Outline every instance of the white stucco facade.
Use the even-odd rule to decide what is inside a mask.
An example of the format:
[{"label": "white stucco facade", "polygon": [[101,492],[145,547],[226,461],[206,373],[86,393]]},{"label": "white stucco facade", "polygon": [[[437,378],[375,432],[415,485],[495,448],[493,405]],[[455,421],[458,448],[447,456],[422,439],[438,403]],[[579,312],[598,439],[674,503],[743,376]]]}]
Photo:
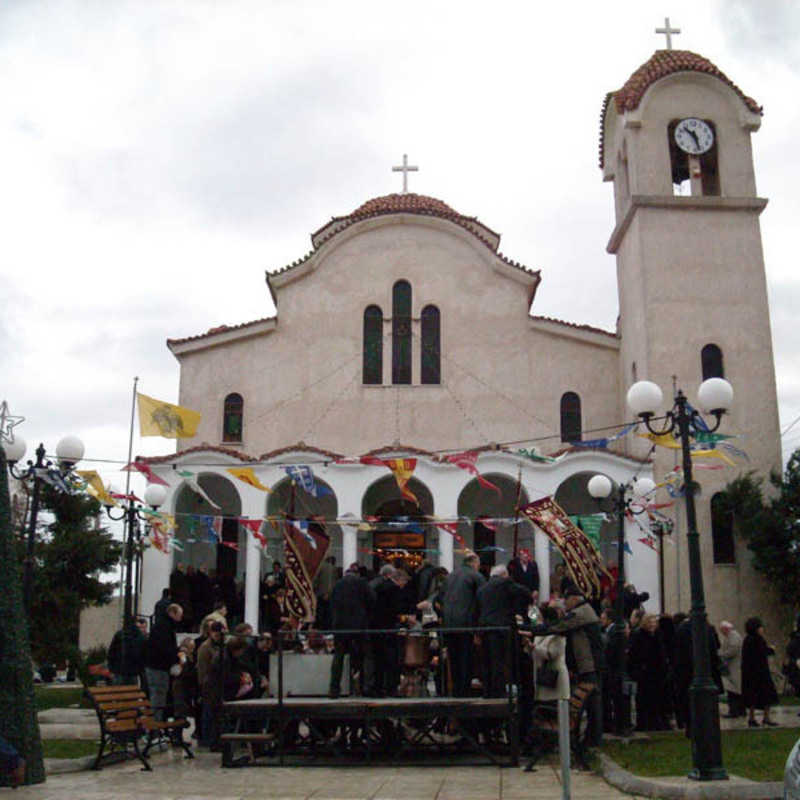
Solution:
[{"label": "white stucco facade", "polygon": [[[767,202],[757,196],[750,138],[761,122],[758,107],[709,62],[685,51],[660,51],[604,105],[601,133],[602,178],[613,183],[616,221],[607,249],[617,258],[620,322],[613,332],[536,315],[535,293],[542,275],[499,254],[499,236],[475,218],[464,216],[438,200],[413,194],[377,198],[312,233],[312,251],[298,262],[266,277],[277,311],[274,316],[168,342],[180,366],[179,404],[203,414],[197,437],[179,442],[176,455],[148,460],[171,486],[166,509],[173,514],[212,512],[186,496],[177,468],[194,471],[228,516],[258,518],[287,510],[266,494],[230,477],[227,467],[248,466],[273,490],[286,479],[286,464],[309,464],[334,495],[325,512],[339,565],[370,558],[369,534],[346,523],[374,513],[376,498],[395,501],[386,468],[338,461],[368,454],[417,460],[413,478],[426,490],[427,514],[449,520],[477,518],[491,499],[474,491],[473,475],[441,460],[443,453],[477,449],[479,472],[503,480],[504,491],[490,515],[504,517],[494,539],[499,559],[512,557],[513,537],[534,549],[546,596],[553,552],[543,534],[515,520],[513,487],[529,501],[554,494],[570,513],[591,513],[585,481],[599,471],[622,483],[638,475],[660,480],[676,463],[673,451],[655,451],[631,434],[607,448],[578,450],[565,446],[561,402],[566,392],[580,398],[579,423],[583,440],[611,434],[631,419],[624,397],[634,380],[654,379],[671,398],[674,380],[693,402],[704,373],[700,353],[711,343],[719,349],[737,400],[722,430],[739,435],[750,460],[734,468],[696,473],[702,489],[697,504],[707,602],[711,621],[727,618],[739,624],[754,612],[770,617],[771,602],[742,542],[736,540],[734,560],[715,564],[709,499],[741,471],[780,468],[777,405],[759,217]],[[627,521],[627,578],[651,595],[649,610],[688,611],[689,591],[684,508],[680,502],[664,512],[677,526],[656,551],[642,543],[641,519]],[[671,126],[688,116],[708,120],[715,132],[715,148],[703,160],[687,161],[691,194],[676,196],[673,186],[680,154],[669,141]],[[246,618],[256,623],[260,573],[277,550],[261,551],[253,537],[241,533],[234,568],[246,584]],[[174,558],[214,568],[214,555],[191,548],[182,555],[146,552],[143,609],[149,610],[167,581]],[[397,330],[392,293],[399,280],[410,284],[410,382],[393,382]],[[424,309],[439,309],[439,382],[421,383]],[[373,305],[380,309],[382,368],[378,383],[365,382],[365,311]],[[429,525],[424,544],[433,559],[450,569],[459,555],[452,536]],[[241,436],[233,442],[222,433],[226,398],[234,394],[243,400]],[[557,460],[538,464],[517,451],[534,446]],[[616,527],[612,521],[601,532],[607,559]],[[463,538],[473,547],[471,524],[463,522]]]}]

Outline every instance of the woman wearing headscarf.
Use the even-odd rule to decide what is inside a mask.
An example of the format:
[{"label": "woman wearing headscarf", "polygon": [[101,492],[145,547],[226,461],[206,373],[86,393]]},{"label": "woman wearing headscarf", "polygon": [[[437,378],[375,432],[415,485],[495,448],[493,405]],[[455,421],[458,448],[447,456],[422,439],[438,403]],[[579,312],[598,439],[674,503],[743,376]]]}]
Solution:
[{"label": "woman wearing headscarf", "polygon": [[760,727],[755,718],[755,708],[763,709],[762,725],[777,726],[776,722],[772,721],[769,716],[769,708],[778,703],[778,696],[770,674],[768,656],[774,654],[774,649],[765,641],[763,624],[759,617],[751,617],[745,624],[746,635],[742,646],[741,667],[741,681],[743,702],[748,711],[748,726],[753,727]]},{"label": "woman wearing headscarf", "polygon": [[658,626],[658,617],[653,614],[645,614],[638,628],[630,636],[628,669],[630,674],[637,684],[636,703],[636,729],[640,731],[664,730],[669,727],[663,715],[663,697],[666,685],[667,662],[663,643]]}]

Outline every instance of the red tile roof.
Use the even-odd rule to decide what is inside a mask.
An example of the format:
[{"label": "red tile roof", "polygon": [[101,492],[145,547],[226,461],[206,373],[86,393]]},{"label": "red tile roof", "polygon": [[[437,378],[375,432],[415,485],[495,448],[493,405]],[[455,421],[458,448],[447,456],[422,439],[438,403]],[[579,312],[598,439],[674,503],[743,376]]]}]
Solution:
[{"label": "red tile roof", "polygon": [[192,341],[201,339],[222,333],[241,329],[275,319],[275,315],[234,325],[227,325],[225,324],[213,327],[204,333],[179,339],[167,339],[167,346],[177,345]]},{"label": "red tile roof", "polygon": [[231,456],[243,462],[254,462],[258,460],[242,452],[221,446],[217,446],[207,443],[203,443],[168,455],[147,457],[137,455],[134,460],[149,464],[160,464],[173,462],[187,455],[198,452],[214,452]]},{"label": "red tile roof", "polygon": [[531,319],[561,325],[580,330],[584,330],[588,332],[597,333],[617,339],[619,337],[617,333],[598,328],[590,325],[574,323],[546,316],[538,315],[531,315]]},{"label": "red tile roof", "polygon": [[620,114],[637,108],[648,88],[660,79],[676,72],[687,71],[701,72],[714,76],[732,88],[739,96],[750,111],[757,114],[763,114],[763,108],[752,98],[748,96],[709,60],[698,54],[684,50],[657,50],[652,57],[633,73],[621,89],[608,94],[604,100],[601,116],[600,159],[600,166],[603,167],[603,146],[604,124],[609,102],[613,98],[616,110]]},{"label": "red tile roof", "polygon": [[297,452],[304,452],[317,454],[323,456],[325,460],[335,461],[344,458],[342,454],[308,445],[303,442],[282,447],[263,454],[259,456],[259,461],[268,461],[286,453]]}]

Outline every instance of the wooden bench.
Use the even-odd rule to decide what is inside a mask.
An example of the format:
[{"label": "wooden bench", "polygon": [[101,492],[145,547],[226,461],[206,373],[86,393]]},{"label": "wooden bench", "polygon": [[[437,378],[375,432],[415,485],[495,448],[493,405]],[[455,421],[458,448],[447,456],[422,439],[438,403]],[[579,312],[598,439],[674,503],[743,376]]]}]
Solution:
[{"label": "wooden bench", "polygon": [[[152,707],[144,692],[136,685],[90,687],[86,692],[97,714],[101,733],[100,748],[91,769],[100,769],[103,761],[126,759],[132,755],[141,761],[145,770],[152,770],[146,757],[153,746],[167,742],[179,745],[184,749],[187,758],[194,758],[189,743],[183,740],[183,730],[188,724],[185,719],[159,721],[154,718]],[[143,750],[139,741],[146,737],[146,742]]]},{"label": "wooden bench", "polygon": [[[569,722],[570,746],[579,764],[585,765],[586,746],[585,741],[586,737],[585,722],[587,718],[587,712],[586,705],[589,698],[596,690],[596,684],[588,682],[580,682],[572,684],[569,702]],[[552,703],[538,705],[534,711],[532,727],[532,733],[534,737],[539,739],[540,750],[558,742],[558,718],[557,707]],[[528,766],[528,770],[538,758],[539,753],[535,753],[533,759]]]}]

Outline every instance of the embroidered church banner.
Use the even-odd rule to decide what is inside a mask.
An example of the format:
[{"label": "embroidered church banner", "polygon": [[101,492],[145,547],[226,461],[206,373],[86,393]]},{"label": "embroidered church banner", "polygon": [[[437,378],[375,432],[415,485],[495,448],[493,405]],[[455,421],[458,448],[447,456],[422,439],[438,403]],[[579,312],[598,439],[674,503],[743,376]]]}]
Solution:
[{"label": "embroidered church banner", "polygon": [[286,602],[291,615],[301,623],[313,621],[316,613],[316,598],[313,586],[313,581],[329,549],[330,539],[322,524],[311,522],[303,530],[292,520],[286,520],[284,524],[284,542],[286,585]]},{"label": "embroidered church banner", "polygon": [[584,532],[574,524],[566,513],[552,498],[548,497],[528,504],[519,509],[529,520],[542,530],[560,551],[571,578],[579,589],[588,596],[599,593],[600,587],[599,575],[606,573],[597,550]]}]

